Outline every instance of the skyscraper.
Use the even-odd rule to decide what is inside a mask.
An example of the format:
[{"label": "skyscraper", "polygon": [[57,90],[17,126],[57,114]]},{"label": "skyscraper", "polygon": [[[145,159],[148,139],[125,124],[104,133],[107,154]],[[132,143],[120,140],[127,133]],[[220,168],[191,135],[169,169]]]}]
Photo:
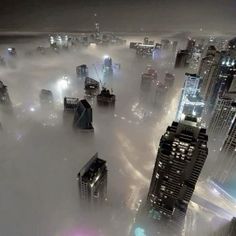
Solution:
[{"label": "skyscraper", "polygon": [[184,116],[189,115],[196,116],[194,117],[200,118],[204,107],[204,103],[200,95],[199,85],[201,81],[201,77],[195,74],[191,74],[187,73],[185,75],[185,80],[180,99],[176,116],[176,120],[178,121],[184,118]]},{"label": "skyscraper", "polygon": [[178,122],[173,122],[171,126],[168,126],[166,132],[161,138],[152,177],[147,200],[147,208],[149,216],[154,219],[161,219],[162,217],[179,221],[184,217],[190,200],[194,191],[195,185],[208,154],[208,150],[207,145],[208,137],[206,134],[206,130],[198,127],[196,119],[191,117],[186,117],[184,121]]},{"label": "skyscraper", "polygon": [[186,50],[189,51],[190,54],[193,53],[196,42],[196,41],[192,39],[188,39]]},{"label": "skyscraper", "polygon": [[222,50],[218,56],[217,54],[217,59],[212,65],[207,76],[207,81],[205,85],[203,81],[202,90],[202,94],[204,94],[207,108],[208,112],[211,112],[215,105],[217,98],[222,96],[226,93],[227,93],[232,81],[233,77],[236,73],[236,65],[233,59],[230,57],[228,52],[223,51]]},{"label": "skyscraper", "polygon": [[216,105],[214,109],[213,115],[210,121],[209,126],[209,135],[211,138],[211,140],[215,139],[219,139],[222,145],[222,139],[224,140],[228,132],[236,113],[236,103],[234,99],[232,97],[228,96],[223,96],[225,97],[218,98]]},{"label": "skyscraper", "polygon": [[189,53],[187,50],[181,50],[177,52],[175,63],[175,68],[184,68],[188,67]]},{"label": "skyscraper", "polygon": [[218,65],[219,56],[219,53],[215,55],[217,56],[210,55],[206,56],[207,57],[202,58],[198,73],[203,79],[202,78],[201,90],[201,94],[204,100],[207,100],[210,92],[214,83],[215,76]]},{"label": "skyscraper", "polygon": [[228,181],[232,179],[233,176],[234,178],[236,166],[236,119],[234,119],[231,127],[225,140],[218,158],[218,162],[217,164],[219,167],[219,171],[217,171],[216,179],[219,183],[223,184]]},{"label": "skyscraper", "polygon": [[86,99],[83,99],[79,101],[78,106],[77,106],[75,111],[73,125],[74,127],[86,130],[93,130],[92,121],[92,109],[89,103],[88,103]]},{"label": "skyscraper", "polygon": [[78,182],[80,199],[87,202],[91,204],[102,203],[104,202],[107,196],[107,172],[106,161],[103,160],[99,158],[97,152],[80,171],[77,176]]},{"label": "skyscraper", "polygon": [[233,58],[236,59],[236,37],[232,39],[228,42],[228,48],[230,52],[231,57],[235,57]]}]

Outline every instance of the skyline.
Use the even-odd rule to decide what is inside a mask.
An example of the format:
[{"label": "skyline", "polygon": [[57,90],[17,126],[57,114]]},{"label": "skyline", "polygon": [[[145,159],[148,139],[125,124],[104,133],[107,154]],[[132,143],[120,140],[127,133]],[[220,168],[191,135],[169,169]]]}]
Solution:
[{"label": "skyline", "polygon": [[[236,17],[232,10],[236,9],[236,4],[229,0],[223,5],[221,0],[210,1],[205,4],[203,0],[192,2],[186,0],[169,2],[163,0],[137,1],[74,1],[20,1],[13,0],[9,2],[3,0],[0,11],[0,86],[0,235],[7,236],[113,236],[151,236],[158,235],[197,236],[201,235],[218,236],[218,233],[233,229],[236,213],[236,176],[235,172],[236,128],[235,90],[236,80],[236,43],[233,23]],[[60,28],[65,33],[53,33]],[[157,30],[152,34],[145,31]],[[181,220],[181,227],[176,227]]]}]

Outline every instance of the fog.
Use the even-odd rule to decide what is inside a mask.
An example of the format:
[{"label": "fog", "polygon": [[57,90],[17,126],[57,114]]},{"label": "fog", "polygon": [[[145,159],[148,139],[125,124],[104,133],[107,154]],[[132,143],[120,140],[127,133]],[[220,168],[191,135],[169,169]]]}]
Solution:
[{"label": "fog", "polygon": [[[47,39],[35,39],[31,41],[2,44],[0,49],[3,56],[8,46],[15,46],[18,54],[15,68],[0,68],[0,79],[7,85],[12,104],[12,110],[1,109],[0,118],[3,128],[0,138],[0,187],[1,191],[0,200],[0,234],[5,236],[20,235],[48,236],[113,235],[127,235],[132,226],[138,200],[145,199],[153,169],[160,138],[175,117],[180,91],[184,81],[184,71],[174,71],[169,59],[158,62],[143,58],[137,58],[134,51],[128,50],[126,46],[76,48],[67,52],[57,54],[25,56],[25,52],[47,44]],[[84,81],[77,78],[75,72],[75,66],[86,63],[89,68],[89,75],[93,78],[99,80],[115,93],[117,100],[114,109],[98,107],[95,100],[89,100],[93,110],[93,119],[94,133],[88,133],[72,130],[72,117],[63,121],[63,96],[84,97]],[[107,160],[108,172],[108,205],[92,214],[81,209],[78,193],[77,174],[82,167],[97,151],[100,158]],[[218,210],[204,208],[204,201],[210,193],[205,192],[205,176],[199,183],[195,191],[197,198],[191,202],[186,219],[186,235],[206,235],[211,231],[217,229],[231,214],[229,206],[225,214]],[[176,76],[175,86],[169,93],[165,102],[161,108],[154,104],[153,94],[145,94],[145,100],[140,90],[141,73],[146,70],[147,65],[152,65],[158,72],[158,76],[161,81],[166,71],[175,72]],[[113,63],[121,63],[121,70],[115,69],[113,77],[103,78],[101,71],[104,54],[110,55],[113,59]],[[47,110],[41,108],[39,102],[39,93],[42,88],[52,90],[55,99],[53,108]],[[66,74],[71,82],[67,90],[62,90],[58,85],[58,81]],[[216,203],[220,199],[216,198],[210,202]],[[95,66],[98,71],[98,77],[95,71]],[[185,41],[179,44],[185,45]]]}]

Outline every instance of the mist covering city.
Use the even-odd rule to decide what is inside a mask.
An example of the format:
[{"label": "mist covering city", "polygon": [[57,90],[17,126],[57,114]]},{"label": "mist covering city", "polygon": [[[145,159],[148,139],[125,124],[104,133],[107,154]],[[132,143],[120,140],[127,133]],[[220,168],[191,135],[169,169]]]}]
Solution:
[{"label": "mist covering city", "polygon": [[[236,174],[235,170],[236,126],[235,80],[236,76],[236,42],[234,28],[235,17],[232,12],[235,3],[228,1],[225,5],[220,1],[215,1],[212,8],[196,22],[197,12],[205,12],[205,7],[211,6],[210,1],[203,6],[184,1],[169,3],[149,1],[146,6],[144,1],[115,3],[104,1],[99,3],[70,1],[66,3],[52,1],[48,3],[13,2],[12,11],[8,2],[3,2],[2,19],[0,26],[0,200],[0,236],[102,236],[209,235],[213,236],[236,235]],[[220,7],[225,15],[225,22],[216,18]],[[167,12],[170,22],[163,18],[163,12]],[[181,17],[184,11],[187,17]]]}]

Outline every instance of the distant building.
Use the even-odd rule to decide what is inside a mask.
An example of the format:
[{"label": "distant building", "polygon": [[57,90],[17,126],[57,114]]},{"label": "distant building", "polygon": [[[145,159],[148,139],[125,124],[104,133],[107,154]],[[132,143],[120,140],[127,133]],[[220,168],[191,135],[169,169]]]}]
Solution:
[{"label": "distant building", "polygon": [[230,126],[231,126],[236,113],[236,104],[235,99],[232,98],[228,96],[228,97],[225,96],[217,99],[216,105],[214,109],[213,115],[210,121],[209,125],[209,129],[208,129],[211,140],[215,139],[219,139],[222,142],[225,138],[229,130]]},{"label": "distant building", "polygon": [[84,99],[82,101],[81,99],[76,108],[74,116],[74,127],[86,130],[93,130],[92,121],[92,109],[90,105],[87,101],[88,100]]},{"label": "distant building", "polygon": [[173,41],[172,46],[172,52],[175,53],[176,53],[178,42],[177,41]]},{"label": "distant building", "polygon": [[211,46],[208,46],[206,53],[206,57],[209,56],[213,56],[214,57],[218,51],[217,50],[215,46],[213,45],[209,45]]},{"label": "distant building", "polygon": [[178,51],[178,52],[176,56],[175,64],[175,68],[184,68],[188,67],[189,53],[187,50],[182,50]]},{"label": "distant building", "polygon": [[102,203],[106,200],[107,196],[107,172],[106,161],[102,160],[103,159],[98,158],[98,154],[95,154],[88,162],[80,171],[77,176],[78,180],[79,192],[80,198],[81,200],[91,204],[97,204]]},{"label": "distant building", "polygon": [[190,54],[193,53],[195,45],[196,45],[196,41],[192,39],[188,39],[187,45],[186,49]]},{"label": "distant building", "polygon": [[169,50],[170,48],[171,43],[170,42],[168,39],[162,39],[161,42],[161,49],[164,50]]},{"label": "distant building", "polygon": [[207,56],[203,58],[202,58],[199,69],[198,73],[202,78],[201,90],[201,94],[205,101],[206,100],[207,100],[211,90],[213,87],[215,78],[219,64],[219,53],[214,55],[210,54],[207,54]]},{"label": "distant building", "polygon": [[233,58],[236,59],[236,37],[232,39],[228,42],[228,48],[230,52],[231,57],[235,57]]},{"label": "distant building", "polygon": [[184,218],[190,200],[194,191],[195,185],[201,172],[203,166],[208,154],[207,142],[208,138],[206,134],[206,130],[198,127],[196,119],[191,117],[186,117],[184,121],[179,122],[173,122],[171,126],[168,126],[166,132],[161,138],[152,177],[147,200],[147,207],[148,215],[154,220],[159,220],[163,218],[172,220],[178,222],[182,222]]},{"label": "distant building", "polygon": [[179,103],[178,108],[176,115],[176,120],[178,121],[182,119],[186,116],[189,115],[194,116],[198,118],[200,118],[204,107],[204,102],[200,95],[199,85],[201,81],[201,77],[195,74],[191,74],[187,73],[185,75],[186,79],[185,80],[184,87],[183,87]]},{"label": "distant building", "polygon": [[167,88],[171,88],[173,85],[175,81],[175,75],[170,73],[166,73],[165,75],[164,82],[167,87]]}]

